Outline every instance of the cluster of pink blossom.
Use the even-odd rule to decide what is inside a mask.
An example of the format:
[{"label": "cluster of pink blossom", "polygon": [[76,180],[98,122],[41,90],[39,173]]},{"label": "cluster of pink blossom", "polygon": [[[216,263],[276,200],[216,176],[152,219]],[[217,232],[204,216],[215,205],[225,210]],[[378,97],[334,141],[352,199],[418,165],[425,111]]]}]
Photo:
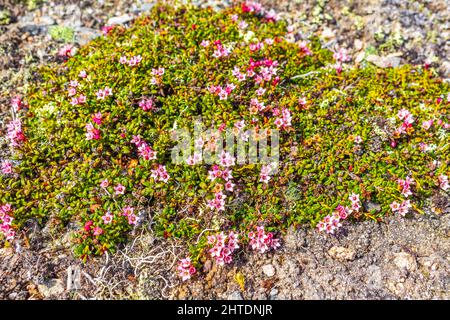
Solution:
[{"label": "cluster of pink blossom", "polygon": [[162,80],[162,76],[163,76],[165,72],[165,68],[161,67],[157,67],[159,68],[153,68],[152,70],[152,74],[153,76],[150,82],[154,85],[161,84]]},{"label": "cluster of pink blossom", "polygon": [[236,87],[236,85],[232,84],[228,84],[223,88],[218,85],[219,86],[210,85],[212,86],[208,87],[209,92],[218,96],[219,96],[220,100],[226,100],[231,93]]},{"label": "cluster of pink blossom", "polygon": [[207,206],[212,210],[225,211],[225,200],[227,196],[221,191],[216,191],[215,194],[214,198],[207,201]]},{"label": "cluster of pink blossom", "polygon": [[138,149],[138,152],[141,158],[142,157],[145,161],[156,160],[157,158],[157,152],[152,149],[148,144],[148,143],[143,140],[138,134],[137,136],[133,136],[133,138],[130,143],[134,143]]},{"label": "cluster of pink blossom", "polygon": [[5,205],[0,206],[0,233],[1,235],[2,233],[6,240],[13,240],[15,236],[15,232],[11,225],[13,220],[13,218],[11,215],[12,212],[11,205],[7,204],[3,204]]},{"label": "cluster of pink blossom", "polygon": [[219,164],[222,166],[227,167],[234,166],[236,158],[228,152],[224,151],[222,151],[219,157]]},{"label": "cluster of pink blossom", "polygon": [[401,194],[406,197],[407,197],[410,195],[412,195],[412,193],[410,189],[412,183],[414,183],[413,179],[409,178],[411,177],[406,177],[406,179],[398,179],[397,181],[399,185],[399,189],[401,190]]},{"label": "cluster of pink blossom", "polygon": [[22,129],[22,124],[20,120],[21,119],[15,119],[10,122],[7,126],[7,138],[9,139],[11,147],[17,147],[21,145],[26,139]]},{"label": "cluster of pink blossom", "polygon": [[263,10],[263,8],[261,4],[257,2],[251,1],[247,1],[242,3],[241,8],[244,13],[250,13],[257,14],[262,12]]},{"label": "cluster of pink blossom", "polygon": [[411,207],[411,203],[410,200],[405,200],[401,203],[399,203],[395,201],[390,204],[391,210],[394,212],[398,212],[400,215],[405,216],[408,212]]},{"label": "cluster of pink blossom", "polygon": [[104,100],[106,97],[111,96],[112,96],[112,89],[108,87],[103,88],[105,89],[99,89],[96,93],[96,95],[98,100]]},{"label": "cluster of pink blossom", "polygon": [[279,20],[279,16],[278,15],[274,10],[275,9],[270,9],[270,10],[265,12],[265,18],[270,22],[275,22]]},{"label": "cluster of pink blossom", "polygon": [[264,104],[264,102],[261,102],[257,99],[259,98],[252,98],[250,101],[250,105],[249,112],[252,114],[256,114],[259,112],[263,111],[266,107]]},{"label": "cluster of pink blossom", "polygon": [[225,169],[221,170],[218,165],[213,165],[211,170],[208,171],[208,178],[212,181],[213,181],[217,178],[221,178],[225,180],[226,181],[228,181],[233,178],[232,175],[232,171],[229,169]]},{"label": "cluster of pink blossom", "polygon": [[86,136],[86,140],[99,140],[100,138],[100,130],[95,128],[92,123],[88,123],[87,125],[86,123],[86,131],[87,131],[85,135]]},{"label": "cluster of pink blossom", "polygon": [[339,205],[333,213],[333,214],[326,216],[323,220],[319,222],[317,226],[318,230],[322,232],[323,231],[329,234],[334,234],[334,232],[342,226],[342,225],[341,221],[347,219],[348,217],[353,211],[351,208],[345,207],[341,205]]},{"label": "cluster of pink blossom", "polygon": [[97,226],[93,226],[94,224],[95,223],[91,220],[90,220],[86,222],[84,226],[84,231],[89,232],[91,232],[92,231],[94,236],[98,236],[102,234],[103,234],[103,230],[101,227]]},{"label": "cluster of pink blossom", "polygon": [[336,210],[330,215],[327,215],[323,220],[318,223],[317,227],[319,231],[323,231],[329,234],[334,234],[342,225],[341,221],[346,219],[354,212],[358,212],[361,208],[360,198],[358,194],[353,193],[348,197],[351,203],[351,207],[345,207],[341,205],[337,206]]},{"label": "cluster of pink blossom", "polygon": [[230,50],[223,45],[220,40],[216,40],[213,44],[214,44],[215,48],[213,55],[214,59],[215,58],[227,57],[230,53]]},{"label": "cluster of pink blossom", "polygon": [[108,36],[110,32],[114,29],[114,26],[103,26],[101,29],[102,35],[106,37],[107,36]]},{"label": "cluster of pink blossom", "polygon": [[232,75],[237,78],[238,81],[241,82],[246,80],[246,74],[241,72],[239,67],[237,66],[235,66],[232,72]]},{"label": "cluster of pink blossom", "polygon": [[70,104],[73,106],[81,104],[84,104],[87,100],[86,96],[82,94],[81,93],[78,97],[74,97],[77,93],[77,88],[79,85],[78,81],[74,80],[71,80],[69,83],[68,96],[71,97],[72,97],[71,100]]},{"label": "cluster of pink blossom", "polygon": [[133,67],[139,65],[142,60],[142,59],[141,55],[136,55],[138,56],[133,56],[130,58],[129,59],[125,56],[121,56],[119,60],[119,63],[123,65],[126,64],[128,64],[128,66]]},{"label": "cluster of pink blossom", "polygon": [[276,167],[277,164],[275,163],[268,163],[270,164],[264,165],[261,168],[260,175],[260,179],[259,181],[267,184],[271,178],[271,176]]},{"label": "cluster of pink blossom", "polygon": [[400,110],[397,115],[399,119],[403,121],[402,125],[398,128],[396,129],[394,133],[398,135],[400,135],[404,133],[407,133],[410,128],[412,128],[412,125],[414,122],[415,121],[412,115],[408,110],[403,108],[403,109]]},{"label": "cluster of pink blossom", "polygon": [[170,175],[167,173],[166,168],[164,165],[158,165],[156,169],[152,169],[151,172],[151,177],[157,182],[162,182],[167,183],[170,178]]},{"label": "cluster of pink blossom", "polygon": [[0,166],[2,174],[6,175],[14,173],[13,172],[12,163],[10,161],[6,160],[2,162]]},{"label": "cluster of pink blossom", "polygon": [[190,279],[196,272],[196,268],[192,265],[191,260],[190,258],[186,258],[180,260],[177,267],[177,271],[179,272],[179,275],[182,279],[182,281],[185,281]]},{"label": "cluster of pink blossom", "polygon": [[334,66],[334,67],[337,72],[338,73],[342,72],[342,64],[343,62],[347,62],[351,60],[350,56],[347,54],[347,50],[345,48],[341,48],[333,54],[333,58],[335,59],[336,63]]},{"label": "cluster of pink blossom", "polygon": [[73,45],[69,44],[67,44],[60,48],[58,52],[58,55],[62,57],[68,58],[73,56],[75,52],[75,49]]},{"label": "cluster of pink blossom", "polygon": [[208,171],[208,177],[212,182],[216,179],[221,179],[225,180],[225,190],[232,192],[234,191],[234,187],[235,185],[232,181],[232,171],[229,169],[225,169],[221,170],[218,165],[213,165],[211,170]]},{"label": "cluster of pink blossom", "polygon": [[333,54],[333,58],[338,62],[347,62],[351,60],[350,56],[348,54],[347,49],[343,48],[341,48]]},{"label": "cluster of pink blossom", "polygon": [[264,47],[264,42],[257,42],[255,43],[251,43],[249,44],[249,48],[251,52],[255,52],[263,49]]},{"label": "cluster of pink blossom", "polygon": [[449,189],[450,188],[448,178],[448,176],[441,174],[438,178],[439,186],[441,189],[445,191]]},{"label": "cluster of pink blossom", "polygon": [[264,227],[258,226],[256,228],[256,232],[251,231],[248,234],[250,249],[259,251],[260,253],[264,253],[272,249],[276,249],[281,246],[279,239],[274,238],[274,234],[271,232],[265,232]]},{"label": "cluster of pink blossom", "polygon": [[186,164],[192,166],[193,166],[202,162],[202,153],[196,152],[194,152],[194,154],[189,156],[186,160]]},{"label": "cluster of pink blossom", "polygon": [[273,114],[276,116],[280,116],[275,119],[274,123],[277,127],[278,129],[282,128],[285,129],[291,126],[292,117],[291,114],[290,110],[286,108],[283,108],[281,111],[281,116],[279,109],[277,109],[277,108],[273,110]]},{"label": "cluster of pink blossom", "polygon": [[308,45],[308,42],[304,41],[302,41],[299,43],[299,47],[303,54],[307,56],[309,56],[313,54],[311,50]]},{"label": "cluster of pink blossom", "polygon": [[102,120],[103,118],[101,112],[99,112],[93,115],[92,116],[92,121],[98,125],[101,125],[102,124]]},{"label": "cluster of pink blossom", "polygon": [[208,251],[212,258],[215,258],[217,264],[221,266],[231,263],[233,259],[232,256],[234,251],[239,248],[239,236],[232,231],[231,230],[227,236],[222,232],[216,235],[211,235],[207,237],[209,246],[213,246]]},{"label": "cluster of pink blossom", "polygon": [[130,225],[136,225],[138,221],[138,217],[134,214],[134,208],[129,206],[127,206],[122,209],[122,215],[126,217]]},{"label": "cluster of pink blossom", "polygon": [[19,96],[17,96],[11,99],[11,106],[14,112],[21,110],[25,105]]},{"label": "cluster of pink blossom", "polygon": [[151,98],[143,97],[139,102],[139,107],[144,111],[154,111],[155,109],[154,103],[152,99]]}]

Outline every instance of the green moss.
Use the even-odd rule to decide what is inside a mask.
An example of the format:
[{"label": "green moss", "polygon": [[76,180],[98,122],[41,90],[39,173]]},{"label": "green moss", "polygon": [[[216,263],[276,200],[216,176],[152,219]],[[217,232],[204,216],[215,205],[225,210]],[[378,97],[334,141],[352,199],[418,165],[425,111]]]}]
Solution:
[{"label": "green moss", "polygon": [[50,35],[54,40],[66,42],[73,42],[75,33],[73,29],[69,27],[65,26],[51,26],[49,29],[49,33]]},{"label": "green moss", "polygon": [[[359,193],[364,202],[373,202],[382,206],[380,211],[361,212],[351,218],[380,220],[391,212],[389,206],[392,201],[402,201],[396,180],[409,176],[414,179],[414,208],[420,211],[423,201],[437,190],[437,175],[448,174],[448,132],[436,125],[426,132],[419,124],[427,119],[448,122],[448,104],[435,102],[449,92],[449,86],[426,70],[409,66],[381,70],[370,66],[364,69],[350,69],[338,74],[332,67],[332,53],[321,48],[317,39],[310,39],[311,56],[305,55],[298,45],[285,40],[286,24],[282,21],[274,23],[241,11],[240,6],[219,12],[191,7],[172,7],[159,5],[147,16],[141,18],[130,28],[116,27],[108,37],[100,37],[78,51],[76,55],[61,65],[49,65],[40,70],[43,81],[35,85],[26,98],[30,107],[23,119],[27,140],[15,157],[20,163],[15,169],[19,176],[0,176],[0,201],[13,205],[17,228],[32,217],[44,222],[51,217],[63,225],[73,221],[81,225],[75,241],[77,254],[84,257],[114,249],[127,239],[132,228],[120,213],[125,205],[134,206],[143,219],[151,217],[152,226],[160,236],[185,239],[197,259],[201,258],[207,229],[234,229],[243,234],[262,224],[272,231],[282,231],[290,225],[312,225],[346,202],[350,193]],[[233,179],[237,191],[228,194],[225,212],[210,211],[206,205],[218,183],[208,180],[209,165],[176,165],[171,162],[171,130],[174,126],[191,129],[195,119],[200,115],[207,126],[225,124],[229,127],[243,119],[248,124],[256,117],[261,128],[276,128],[271,112],[249,113],[249,105],[258,87],[252,80],[239,84],[230,72],[236,66],[246,68],[251,58],[256,61],[266,58],[278,61],[281,80],[277,86],[265,82],[266,94],[260,99],[267,106],[290,109],[292,116],[292,127],[280,133],[280,170],[266,185],[259,181],[260,165],[233,166]],[[140,159],[131,140],[133,135],[141,135],[158,154],[154,162]],[[401,108],[407,108],[416,120],[413,129],[400,137],[393,133],[400,123],[396,116]],[[102,112],[101,140],[85,140],[85,126],[96,112]],[[224,59],[212,58],[213,49],[200,46],[202,40],[219,41],[234,48],[232,53]],[[87,104],[72,106],[67,93],[68,81],[79,79],[78,92],[87,95]],[[220,100],[206,89],[211,85],[223,85],[234,82],[239,88],[226,100]],[[157,164],[164,164],[171,178],[167,184],[153,181],[151,170]],[[268,38],[275,39],[275,43],[253,53],[245,41],[262,40]],[[153,97],[157,111],[143,111],[137,105],[142,96]],[[118,63],[123,54],[128,57],[142,55],[140,66],[132,68]],[[96,237],[81,228],[88,220],[104,228],[104,233]],[[152,68],[165,67],[165,72],[159,85],[151,85]],[[97,101],[95,92],[107,86],[113,89],[113,97]],[[250,25],[243,33],[231,19],[231,14],[237,14]],[[101,217],[108,211],[116,215],[113,224],[103,225]],[[125,195],[113,196],[113,186],[119,183],[127,188]],[[421,152],[418,147],[421,142],[434,146],[431,152]],[[98,185],[106,177],[111,183],[106,192]],[[78,76],[83,69],[90,76],[82,81]],[[362,144],[354,144],[354,136],[362,136]],[[304,97],[308,102],[303,108],[297,101]],[[393,140],[398,146],[390,147]]]}]

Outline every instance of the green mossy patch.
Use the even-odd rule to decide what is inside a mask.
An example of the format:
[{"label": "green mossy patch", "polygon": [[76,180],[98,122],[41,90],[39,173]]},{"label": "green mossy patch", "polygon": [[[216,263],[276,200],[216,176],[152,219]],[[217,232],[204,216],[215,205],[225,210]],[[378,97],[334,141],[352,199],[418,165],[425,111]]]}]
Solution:
[{"label": "green mossy patch", "polygon": [[[75,252],[82,257],[114,250],[128,239],[134,226],[121,214],[126,206],[133,207],[141,225],[149,225],[162,237],[182,238],[190,248],[195,262],[205,256],[207,229],[232,230],[244,235],[261,224],[273,232],[282,232],[290,225],[315,225],[341,205],[346,205],[350,194],[359,193],[363,206],[362,210],[351,216],[352,220],[372,219],[378,221],[391,214],[390,203],[403,200],[396,180],[411,177],[414,181],[410,198],[415,210],[421,212],[425,199],[439,191],[438,175],[449,175],[449,147],[448,138],[449,104],[446,98],[450,88],[428,70],[409,66],[398,68],[346,68],[340,73],[333,68],[333,53],[321,47],[318,39],[309,39],[308,46],[313,53],[309,55],[296,43],[286,40],[286,22],[274,22],[236,7],[217,12],[207,9],[158,5],[148,15],[138,19],[132,28],[114,27],[107,36],[98,38],[78,50],[75,55],[59,65],[49,65],[41,69],[42,81],[34,85],[26,97],[29,109],[21,113],[26,142],[13,154],[15,175],[0,175],[0,204],[9,203],[14,209],[14,227],[20,229],[28,219],[34,218],[43,223],[51,220],[55,229],[62,230],[71,221],[79,227],[74,232]],[[267,184],[260,181],[261,164],[233,166],[234,192],[227,192],[225,211],[210,210],[206,204],[218,187],[218,181],[208,180],[209,165],[172,164],[171,151],[176,144],[171,138],[171,128],[192,128],[193,121],[201,116],[205,125],[217,127],[224,124],[231,129],[240,120],[261,128],[276,129],[274,108],[290,110],[293,125],[280,131],[280,169]],[[278,83],[273,79],[257,84],[253,77],[240,82],[231,74],[235,66],[245,71],[251,60],[256,61],[267,59],[278,61]],[[157,152],[157,159],[148,161],[141,158],[131,139],[138,134]],[[99,140],[86,140],[86,126],[99,111],[102,116]],[[407,109],[415,119],[412,127],[400,136],[394,132],[402,123],[396,116],[401,109]],[[76,95],[86,95],[86,103],[73,106],[67,92],[72,79],[79,82]],[[224,86],[230,83],[237,85],[227,99],[222,100],[207,89],[211,86]],[[170,176],[167,183],[153,179],[150,171],[163,164]],[[232,52],[227,57],[213,57],[217,39]],[[142,56],[142,61],[134,67],[118,62],[121,57]],[[251,99],[257,97],[268,109],[255,113],[250,112]],[[145,111],[138,105],[143,96],[152,99],[155,110]],[[112,88],[112,96],[97,100],[96,92],[107,87]],[[153,69],[164,67],[166,72],[152,85]],[[252,51],[248,44],[261,42],[272,38],[261,50]],[[235,14],[249,26],[242,31],[232,18]],[[124,195],[115,195],[114,187],[120,184],[126,188]],[[115,217],[112,223],[106,225],[102,219],[108,212]],[[420,124],[432,119],[435,123],[426,131]],[[93,235],[95,225],[103,228],[100,235]],[[261,86],[267,90],[261,97],[255,94]],[[109,187],[101,188],[99,184],[107,178]],[[79,78],[80,71],[87,72],[87,79]],[[201,46],[203,40],[211,41],[208,47]],[[361,137],[362,143],[354,143],[357,136]]]}]

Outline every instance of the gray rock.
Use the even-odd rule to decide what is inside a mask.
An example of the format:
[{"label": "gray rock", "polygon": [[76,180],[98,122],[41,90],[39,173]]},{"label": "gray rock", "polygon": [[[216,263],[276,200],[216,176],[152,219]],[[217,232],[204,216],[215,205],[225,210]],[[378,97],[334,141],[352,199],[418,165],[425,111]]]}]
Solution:
[{"label": "gray rock", "polygon": [[368,55],[366,58],[367,61],[372,63],[381,68],[396,67],[400,64],[401,60],[398,54],[390,54],[392,55],[385,56],[383,57],[375,55]]},{"label": "gray rock", "polygon": [[265,265],[262,268],[263,273],[268,277],[271,277],[275,275],[275,269],[273,265],[269,264]]},{"label": "gray rock", "polygon": [[127,14],[126,14],[119,16],[108,19],[107,24],[110,25],[121,25],[125,24],[133,19],[133,17]]},{"label": "gray rock", "polygon": [[52,17],[48,16],[42,16],[38,18],[37,24],[41,26],[45,26],[54,25],[56,23],[54,19]]},{"label": "gray rock", "polygon": [[344,261],[350,261],[354,260],[356,256],[356,252],[353,248],[349,248],[338,246],[334,246],[327,252],[331,255],[330,256],[337,260]]},{"label": "gray rock", "polygon": [[64,283],[62,280],[58,279],[51,279],[43,283],[38,285],[38,289],[41,294],[46,298],[56,297],[61,294],[64,293],[65,289]]},{"label": "gray rock", "polygon": [[414,257],[410,254],[406,252],[401,252],[399,253],[395,253],[393,262],[400,270],[415,271],[417,268],[417,263],[415,257]]},{"label": "gray rock", "polygon": [[90,28],[82,27],[81,28],[77,28],[76,32],[75,41],[82,46],[86,44],[92,40],[100,36],[101,34],[98,30]]},{"label": "gray rock", "polygon": [[240,292],[238,291],[233,291],[233,292],[229,294],[228,299],[229,300],[243,300],[243,298]]}]

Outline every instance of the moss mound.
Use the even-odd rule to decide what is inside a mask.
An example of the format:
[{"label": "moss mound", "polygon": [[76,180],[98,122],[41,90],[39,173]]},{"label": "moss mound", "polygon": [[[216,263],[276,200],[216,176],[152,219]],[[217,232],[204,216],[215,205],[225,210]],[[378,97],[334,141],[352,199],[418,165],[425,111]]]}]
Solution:
[{"label": "moss mound", "polygon": [[[281,232],[291,225],[317,225],[326,232],[336,232],[344,219],[371,219],[380,221],[385,215],[421,211],[428,197],[446,189],[445,178],[449,174],[448,113],[449,105],[446,96],[450,88],[428,70],[406,66],[394,69],[377,69],[369,65],[352,69],[335,63],[345,60],[341,55],[322,48],[317,39],[296,40],[287,30],[286,23],[249,3],[218,12],[192,7],[159,5],[128,29],[118,26],[105,30],[106,35],[81,48],[72,56],[73,48],[67,47],[60,53],[69,57],[57,65],[50,65],[41,70],[42,81],[34,85],[25,99],[28,107],[17,111],[22,123],[19,129],[9,128],[12,143],[17,142],[12,155],[13,173],[0,175],[0,204],[11,204],[12,228],[19,229],[32,217],[44,223],[50,220],[57,233],[68,225],[74,226],[76,253],[83,257],[114,249],[128,238],[131,231],[141,225],[150,226],[161,236],[183,238],[191,249],[194,262],[207,255],[207,235],[232,230],[240,235],[241,242],[253,241],[255,228],[262,225],[270,232]],[[279,130],[279,171],[272,174],[267,164],[244,164],[232,166],[233,155],[226,155],[216,167],[190,158],[184,165],[172,162],[172,150],[178,143],[172,139],[174,128],[186,128],[193,133],[193,124],[200,115],[205,127],[228,128],[240,132],[247,128]],[[204,135],[199,144],[211,145],[215,137]],[[23,132],[23,139],[13,133]]]}]

